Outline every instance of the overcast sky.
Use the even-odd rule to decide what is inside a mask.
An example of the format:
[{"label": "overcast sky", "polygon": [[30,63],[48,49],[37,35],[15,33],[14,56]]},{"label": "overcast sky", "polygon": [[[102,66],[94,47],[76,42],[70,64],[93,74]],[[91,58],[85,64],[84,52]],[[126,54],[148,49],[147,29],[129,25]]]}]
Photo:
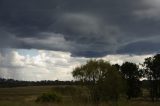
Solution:
[{"label": "overcast sky", "polygon": [[160,47],[160,0],[89,0],[0,0],[0,76],[6,78],[12,78],[22,80],[53,80],[57,79],[62,80],[71,80],[72,78],[71,73],[72,69],[78,65],[83,64],[90,58],[102,58],[112,62],[110,63],[117,63],[121,64],[125,61],[129,61],[137,63],[141,62],[142,64],[144,58],[159,53]]}]

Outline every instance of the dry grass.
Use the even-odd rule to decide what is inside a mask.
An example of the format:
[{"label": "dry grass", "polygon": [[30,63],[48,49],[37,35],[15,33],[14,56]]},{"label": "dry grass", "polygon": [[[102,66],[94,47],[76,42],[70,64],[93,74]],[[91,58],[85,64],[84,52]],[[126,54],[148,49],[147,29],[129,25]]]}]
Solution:
[{"label": "dry grass", "polygon": [[[46,87],[40,86],[36,87],[26,87],[8,88],[0,88],[0,106],[93,106],[93,104],[82,102],[78,102],[75,100],[71,98],[70,100],[69,97],[70,99],[69,95],[65,96],[64,97],[65,100],[60,103],[36,103],[35,101],[38,96],[49,91],[52,91],[54,87],[50,86],[44,86]],[[160,106],[160,102],[154,103],[148,101],[136,100],[128,101],[124,100],[120,100],[118,103],[118,106]],[[113,106],[117,104],[110,102],[106,102],[108,103],[102,103],[98,106]],[[71,93],[68,90],[69,94]]]}]

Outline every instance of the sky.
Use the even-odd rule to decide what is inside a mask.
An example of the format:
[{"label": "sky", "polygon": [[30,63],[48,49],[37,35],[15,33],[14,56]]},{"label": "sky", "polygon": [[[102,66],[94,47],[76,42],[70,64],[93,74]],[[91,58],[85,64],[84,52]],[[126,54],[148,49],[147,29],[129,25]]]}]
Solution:
[{"label": "sky", "polygon": [[97,59],[101,58],[114,64],[115,63],[121,64],[126,61],[137,63],[143,63],[144,58],[148,57],[160,52],[160,12],[160,0],[87,0],[0,0],[0,77],[5,78],[11,78],[21,80],[73,80],[71,73],[75,67],[85,63],[89,59],[93,58]]}]

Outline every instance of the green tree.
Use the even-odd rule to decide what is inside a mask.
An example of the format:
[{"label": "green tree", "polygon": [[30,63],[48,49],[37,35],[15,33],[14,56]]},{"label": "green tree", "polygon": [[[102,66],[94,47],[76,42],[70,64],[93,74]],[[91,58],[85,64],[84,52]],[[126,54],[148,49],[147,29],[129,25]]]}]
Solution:
[{"label": "green tree", "polygon": [[114,69],[117,69],[113,67],[113,69],[108,71],[104,76],[105,76],[104,78],[99,80],[98,85],[99,83],[100,96],[101,96],[103,100],[107,100],[118,101],[120,94],[122,94],[123,93],[125,89],[125,85],[124,80],[123,80],[121,75],[120,74],[117,70]]},{"label": "green tree", "polygon": [[127,88],[126,93],[128,97],[128,99],[130,99],[134,97],[138,97],[141,93],[141,85],[140,78],[142,77],[142,73],[141,70],[139,70],[138,66],[136,64],[128,62],[126,62],[122,64],[121,69],[122,70],[120,70],[124,79],[126,80],[127,84]]},{"label": "green tree", "polygon": [[122,78],[120,74],[116,69],[116,68],[109,63],[102,60],[90,60],[89,62],[88,60],[86,64],[75,68],[72,73],[74,78],[81,81],[84,85],[88,87],[90,91],[91,99],[96,102],[98,102],[102,100],[115,100],[117,101],[119,96],[123,91],[123,82]]},{"label": "green tree", "polygon": [[158,99],[160,96],[160,54],[158,54],[152,57],[146,58],[144,64],[145,74],[148,79],[150,82],[150,94],[153,101],[156,99]]}]

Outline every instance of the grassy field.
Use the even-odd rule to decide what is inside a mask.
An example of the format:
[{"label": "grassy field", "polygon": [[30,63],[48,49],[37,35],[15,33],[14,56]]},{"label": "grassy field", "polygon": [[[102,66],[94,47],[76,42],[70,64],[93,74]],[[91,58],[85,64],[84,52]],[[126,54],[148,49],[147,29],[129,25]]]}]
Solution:
[{"label": "grassy field", "polygon": [[[74,89],[69,90],[71,89],[70,88],[66,89],[58,89],[61,87],[44,86],[46,87],[40,86],[36,86],[38,87],[24,87],[6,88],[0,88],[0,106],[93,106],[93,104],[88,103],[79,101],[79,97],[81,96],[76,96],[73,94],[76,92],[80,93],[81,94],[86,93],[84,92],[74,91]],[[55,91],[53,90],[58,91],[65,95],[63,95],[63,101],[59,103],[39,103],[35,102],[36,98],[42,94],[45,93],[52,91]],[[134,100],[128,101],[124,100],[120,100],[118,103],[118,106],[160,106],[160,103],[153,103],[148,101],[140,100]],[[114,104],[110,102],[106,103],[101,103],[100,106],[113,106]],[[74,93],[72,93],[73,91]]]}]

